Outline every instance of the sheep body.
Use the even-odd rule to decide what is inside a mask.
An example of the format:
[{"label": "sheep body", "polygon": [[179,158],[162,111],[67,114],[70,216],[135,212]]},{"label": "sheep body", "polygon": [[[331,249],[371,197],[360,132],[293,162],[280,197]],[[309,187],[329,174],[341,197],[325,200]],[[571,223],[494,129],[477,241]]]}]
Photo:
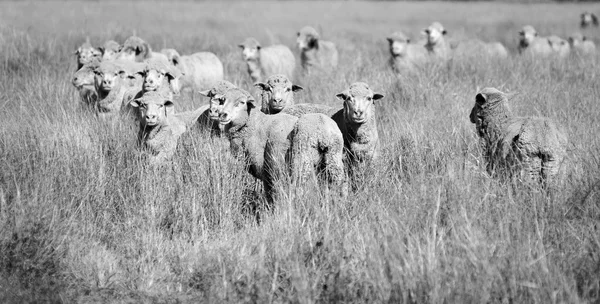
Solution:
[{"label": "sheep body", "polygon": [[242,49],[242,57],[247,64],[248,71],[253,82],[259,82],[272,75],[282,74],[291,79],[293,75],[296,64],[294,55],[288,47],[283,45],[272,45],[263,48],[255,38],[247,38],[243,43],[239,45]]},{"label": "sheep body", "polygon": [[570,46],[568,42],[566,40],[554,35],[552,36],[547,37],[549,43],[553,51],[553,53],[562,58],[569,56],[570,52]]},{"label": "sheep body", "polygon": [[518,49],[520,54],[523,54],[535,57],[539,56],[544,57],[548,56],[554,53],[554,51],[548,39],[544,37],[540,37],[535,29],[531,25],[526,25],[519,32],[519,45]]},{"label": "sheep body", "polygon": [[215,54],[210,52],[200,52],[189,55],[181,56],[175,49],[163,49],[161,52],[171,64],[180,70],[183,74],[180,81],[180,85],[181,89],[186,89],[195,91],[208,89],[215,85],[218,81],[223,80],[224,74],[223,64]]},{"label": "sheep body", "polygon": [[456,57],[482,56],[492,58],[504,58],[508,57],[508,52],[502,43],[498,42],[485,42],[478,39],[467,39],[469,40],[460,41],[455,48],[453,52]]},{"label": "sheep body", "polygon": [[91,45],[89,37],[86,37],[86,41],[76,49],[75,54],[77,57],[77,70],[79,70],[86,64],[91,62],[95,59],[100,59],[102,54],[100,50]]},{"label": "sheep body", "polygon": [[574,54],[582,56],[596,54],[596,47],[594,41],[590,40],[585,36],[580,33],[574,33],[568,38],[571,49]]},{"label": "sheep body", "polygon": [[168,61],[167,56],[161,53],[155,52],[153,51],[148,43],[139,37],[135,36],[131,36],[124,42],[120,52],[116,55],[116,59],[119,59],[128,61],[143,62],[143,61],[153,57],[163,59]]},{"label": "sheep body", "polygon": [[298,32],[297,45],[301,53],[301,64],[305,71],[310,72],[311,69],[330,70],[336,68],[338,64],[338,52],[336,46],[333,42],[327,41],[320,39],[320,36],[316,30],[310,26],[306,26]]}]

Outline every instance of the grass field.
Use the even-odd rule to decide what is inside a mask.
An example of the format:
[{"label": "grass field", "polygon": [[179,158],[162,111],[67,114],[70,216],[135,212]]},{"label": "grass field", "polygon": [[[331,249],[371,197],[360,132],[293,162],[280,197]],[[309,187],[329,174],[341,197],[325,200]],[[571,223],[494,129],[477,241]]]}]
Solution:
[{"label": "grass field", "polygon": [[[142,2],[1,2],[0,7],[0,303],[46,302],[87,303],[287,302],[450,303],[595,303],[600,302],[600,59],[535,62],[516,56],[516,32],[524,24],[533,24],[543,36],[552,33],[564,36],[577,30],[579,14],[586,10],[600,12],[600,5],[402,2],[223,2],[171,3]],[[246,210],[256,183],[230,154],[227,142],[194,131],[183,137],[173,168],[159,171],[145,165],[135,144],[136,131],[124,125],[105,125],[81,110],[78,97],[70,82],[75,66],[74,50],[88,35],[96,45],[110,38],[122,42],[134,31],[157,49],[172,47],[183,53],[206,50],[216,53],[226,66],[226,78],[250,90],[250,82],[237,44],[250,35],[266,44],[283,43],[293,48],[297,29],[308,24],[319,27],[324,38],[336,42],[340,51],[340,67],[333,75],[310,79],[299,76],[296,82],[305,88],[296,101],[340,104],[334,96],[354,81],[364,81],[386,96],[377,106],[383,152],[380,162],[373,166],[347,200],[322,196],[311,186],[285,188],[286,196],[258,226]],[[562,124],[570,135],[567,175],[557,189],[548,193],[520,185],[518,181],[501,182],[486,175],[474,128],[468,118],[477,89],[489,86],[516,94],[511,99],[512,110],[522,116],[550,116]],[[504,42],[513,54],[505,62],[474,60],[429,66],[414,76],[396,79],[387,68],[387,34],[401,28],[418,38],[418,31],[435,20],[442,22],[453,37],[477,37]],[[198,98],[177,104],[177,109],[192,109],[207,102]],[[600,29],[586,33],[598,41]]]}]

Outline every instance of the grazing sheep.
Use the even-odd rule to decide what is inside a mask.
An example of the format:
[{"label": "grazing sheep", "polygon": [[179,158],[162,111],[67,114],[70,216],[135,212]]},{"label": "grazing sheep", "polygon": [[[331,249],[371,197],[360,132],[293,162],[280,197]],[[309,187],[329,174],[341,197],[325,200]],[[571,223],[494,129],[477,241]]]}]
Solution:
[{"label": "grazing sheep", "polygon": [[99,49],[102,54],[102,60],[104,61],[111,60],[115,60],[117,56],[121,49],[121,45],[116,42],[117,41],[111,40],[107,40],[102,47],[99,47]]},{"label": "grazing sheep", "polygon": [[586,28],[590,26],[598,27],[599,23],[598,24],[598,19],[595,14],[587,12],[585,12],[581,14],[580,19],[580,27],[582,28]]},{"label": "grazing sheep", "polygon": [[567,40],[561,38],[557,36],[551,36],[547,37],[549,43],[554,53],[555,54],[562,58],[569,56],[570,52],[570,46]]},{"label": "grazing sheep", "polygon": [[152,91],[145,94],[140,98],[132,100],[129,104],[133,107],[138,109],[140,121],[139,127],[138,138],[139,143],[150,153],[149,162],[154,165],[162,163],[172,158],[176,151],[178,139],[187,129],[185,122],[173,115],[173,104],[168,95],[161,94],[160,92]]},{"label": "grazing sheep", "polygon": [[447,33],[447,32],[441,23],[437,22],[433,22],[430,26],[424,29],[423,32],[426,35],[427,39],[425,46],[430,56],[437,58],[443,59],[447,59],[451,56],[451,51],[450,44],[446,41],[444,37]]},{"label": "grazing sheep", "polygon": [[525,25],[519,32],[519,54],[527,54],[531,56],[542,56],[542,57],[551,55],[554,51],[550,43],[547,38],[540,37],[534,27],[529,25]]},{"label": "grazing sheep", "polygon": [[119,112],[128,112],[129,106],[129,99],[134,96],[139,90],[139,88],[130,84],[126,79],[136,72],[138,68],[129,62],[115,61],[106,61],[100,63],[95,70],[95,88],[98,95],[98,106],[101,118],[106,118]]},{"label": "grazing sheep", "polygon": [[73,86],[77,89],[81,98],[82,102],[86,105],[91,107],[95,107],[98,96],[95,86],[95,69],[99,66],[100,62],[97,58],[86,64],[81,68],[77,71],[74,74],[72,81]]},{"label": "grazing sheep", "polygon": [[142,39],[136,36],[130,36],[124,43],[119,53],[117,54],[116,59],[127,61],[143,62],[143,61],[153,57],[159,57],[163,59],[168,60],[166,56],[163,54],[152,51],[150,45]]},{"label": "grazing sheep", "polygon": [[596,53],[596,47],[594,41],[590,40],[585,36],[580,33],[574,33],[568,38],[569,44],[573,52],[577,55],[583,56],[587,55],[591,55]]},{"label": "grazing sheep", "polygon": [[285,75],[271,75],[265,83],[257,83],[254,85],[262,90],[261,96],[262,100],[261,111],[267,114],[276,114],[282,111],[286,107],[294,104],[294,100],[293,96],[295,92],[303,89],[303,88],[292,83]]},{"label": "grazing sheep", "polygon": [[404,72],[410,71],[420,64],[424,63],[427,59],[427,50],[423,45],[413,44],[409,38],[402,32],[398,31],[393,33],[387,37],[389,44],[390,56],[390,65],[393,71],[396,75],[400,75]]},{"label": "grazing sheep", "polygon": [[77,56],[77,70],[81,69],[85,64],[89,63],[96,58],[97,59],[102,56],[101,51],[91,45],[89,37],[86,37],[86,41],[82,45],[78,47],[74,54]]},{"label": "grazing sheep", "polygon": [[223,65],[217,56],[210,52],[200,52],[185,56],[181,56],[175,49],[163,49],[161,52],[173,66],[180,70],[183,75],[180,80],[180,88],[195,91],[208,89],[215,85],[219,81],[223,79],[224,71]]},{"label": "grazing sheep", "polygon": [[[275,183],[282,174],[286,174],[290,167],[290,157],[300,157],[300,153],[307,155],[295,162],[299,173],[306,173],[302,166],[314,165],[318,169],[324,169],[331,181],[337,183],[344,176],[332,175],[341,169],[328,168],[322,168],[323,165],[340,166],[336,159],[342,155],[342,146],[341,141],[336,145],[336,130],[327,125],[327,117],[306,119],[302,125],[297,125],[298,118],[282,113],[275,115],[267,115],[257,110],[255,101],[249,93],[240,89],[235,88],[227,91],[223,94],[224,103],[219,114],[219,121],[223,125],[228,135],[233,153],[237,155],[243,155],[247,163],[249,173],[263,181],[267,201],[271,204],[275,201]],[[292,136],[296,142],[301,142],[303,146],[292,153]],[[317,150],[321,157],[318,161],[313,150]]]},{"label": "grazing sheep", "polygon": [[264,81],[265,78],[276,74],[282,74],[291,79],[296,65],[294,55],[288,47],[283,45],[274,45],[263,48],[257,40],[253,38],[247,38],[243,43],[238,46],[242,49],[242,58],[247,64],[248,71],[253,82]]},{"label": "grazing sheep", "polygon": [[509,108],[506,94],[494,88],[485,88],[476,95],[476,102],[470,114],[470,121],[475,124],[477,132],[481,140],[488,171],[491,175],[499,170],[516,168],[521,169],[525,174],[525,178],[535,182],[542,182],[544,186],[555,177],[563,160],[566,155],[567,137],[562,128],[552,120],[546,118],[530,117],[514,117]]},{"label": "grazing sheep", "polygon": [[329,41],[321,40],[320,36],[316,30],[309,26],[305,26],[297,34],[297,46],[301,53],[301,63],[304,70],[310,73],[311,70],[315,68],[327,71],[336,68],[338,63],[338,52],[334,43]]}]

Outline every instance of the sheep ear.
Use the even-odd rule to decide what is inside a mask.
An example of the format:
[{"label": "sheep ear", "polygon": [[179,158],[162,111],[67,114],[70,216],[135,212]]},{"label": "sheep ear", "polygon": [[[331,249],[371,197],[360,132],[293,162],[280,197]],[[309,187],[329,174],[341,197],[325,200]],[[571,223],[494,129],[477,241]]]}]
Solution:
[{"label": "sheep ear", "polygon": [[442,35],[446,35],[448,33],[447,30],[443,29],[445,30],[442,30],[441,34],[442,32]]},{"label": "sheep ear", "polygon": [[138,100],[136,99],[132,100],[129,103],[132,107],[137,108],[141,105],[140,104]]},{"label": "sheep ear", "polygon": [[80,47],[76,49],[73,54],[76,55],[80,54],[81,52],[81,47]]},{"label": "sheep ear", "polygon": [[428,35],[429,31],[429,29],[428,28],[424,28],[421,32],[421,34],[426,35]]},{"label": "sheep ear", "polygon": [[406,42],[408,45],[411,41],[411,39],[407,38],[406,41]]},{"label": "sheep ear", "polygon": [[524,31],[523,30],[519,30],[521,31],[518,31],[519,36],[520,35],[524,35]]},{"label": "sheep ear", "polygon": [[386,38],[389,43],[393,43],[393,39],[389,37]]},{"label": "sheep ear", "polygon": [[478,93],[476,96],[476,103],[480,105],[482,105],[486,103],[487,101],[487,99],[485,95],[481,93]]},{"label": "sheep ear", "polygon": [[294,92],[303,90],[303,87],[296,85],[293,84],[292,87],[292,91]]},{"label": "sheep ear", "polygon": [[198,93],[204,96],[209,97],[213,97],[214,95],[213,93],[212,95],[212,90],[208,89],[210,90],[199,91]]},{"label": "sheep ear", "polygon": [[254,108],[256,107],[256,103],[254,98],[252,96],[248,96],[247,99],[247,104],[249,108]]},{"label": "sheep ear", "polygon": [[343,91],[345,92],[338,93],[336,96],[339,100],[344,101],[346,101],[349,97],[349,92],[347,91]]},{"label": "sheep ear", "polygon": [[238,47],[242,49],[246,48],[245,47],[243,44],[239,44]]},{"label": "sheep ear", "polygon": [[598,19],[596,15],[595,14],[591,14],[593,24],[596,25],[598,25]]},{"label": "sheep ear", "polygon": [[373,100],[378,100],[383,98],[384,96],[384,95],[377,93],[376,92],[373,96]]},{"label": "sheep ear", "polygon": [[264,91],[269,91],[269,86],[267,84],[258,82],[253,85],[258,88],[259,88]]}]

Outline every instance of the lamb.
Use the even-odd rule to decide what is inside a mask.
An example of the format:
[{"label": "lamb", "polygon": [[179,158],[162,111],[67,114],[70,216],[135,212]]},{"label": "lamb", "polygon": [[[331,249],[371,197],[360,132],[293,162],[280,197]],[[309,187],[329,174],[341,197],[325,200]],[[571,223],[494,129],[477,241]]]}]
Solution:
[{"label": "lamb", "polygon": [[447,59],[451,56],[451,51],[450,44],[445,40],[444,36],[447,35],[447,32],[441,23],[437,22],[433,22],[430,26],[424,29],[423,32],[426,35],[427,39],[425,46],[430,56],[441,59]]},{"label": "lamb", "polygon": [[566,155],[567,137],[562,127],[550,119],[535,117],[514,117],[509,108],[506,94],[494,88],[485,88],[476,95],[475,104],[470,114],[470,121],[475,124],[477,133],[481,139],[481,143],[484,151],[484,157],[487,163],[487,172],[493,174],[515,168],[522,170],[527,180],[535,182],[541,182],[544,186],[549,184],[559,172],[560,166]]},{"label": "lamb", "polygon": [[585,36],[580,33],[574,33],[568,38],[569,44],[574,54],[582,56],[591,55],[596,54],[596,47],[594,41],[590,40]]},{"label": "lamb", "polygon": [[[233,153],[244,157],[247,162],[249,173],[263,181],[267,203],[272,204],[275,199],[275,183],[280,175],[290,168],[290,157],[298,157],[295,169],[300,173],[307,172],[301,166],[306,165],[312,165],[319,169],[324,165],[338,166],[327,169],[329,180],[337,182],[345,178],[337,174],[344,169],[336,159],[341,159],[343,145],[339,130],[331,127],[332,123],[327,124],[328,117],[323,116],[319,118],[306,118],[301,125],[297,124],[298,118],[282,113],[275,115],[268,115],[256,110],[256,102],[249,93],[240,89],[234,88],[225,92],[223,96],[224,104],[219,113],[219,120],[227,133]],[[295,150],[292,149],[292,137],[302,147]],[[316,161],[317,152],[323,157]],[[314,149],[309,152],[304,149]],[[309,114],[314,116],[323,114]],[[301,157],[299,153],[306,153]],[[323,132],[317,136],[317,132]]]},{"label": "lamb", "polygon": [[540,37],[534,27],[529,25],[525,25],[519,32],[519,54],[527,54],[531,56],[547,56],[551,55],[554,51],[550,43],[547,38]]},{"label": "lamb", "polygon": [[248,71],[253,82],[262,82],[266,77],[270,77],[271,75],[282,74],[292,79],[296,63],[294,55],[288,47],[283,45],[274,45],[263,48],[255,38],[247,38],[243,43],[238,46],[242,49],[242,58],[247,64]]},{"label": "lamb", "polygon": [[95,86],[95,69],[99,66],[100,62],[97,58],[84,65],[82,68],[75,72],[72,81],[73,86],[76,88],[84,104],[91,107],[95,107],[98,96]]},{"label": "lamb", "polygon": [[307,26],[301,29],[297,34],[297,46],[301,53],[301,64],[304,70],[309,73],[313,69],[319,69],[327,71],[336,68],[338,64],[338,52],[334,43],[329,41],[321,40],[317,31],[313,27]]},{"label": "lamb", "polygon": [[121,50],[121,45],[116,42],[117,41],[111,40],[107,40],[102,47],[99,47],[100,52],[102,53],[102,59],[103,61],[114,60],[116,59],[117,55]]},{"label": "lamb", "polygon": [[180,88],[195,91],[208,89],[215,85],[219,81],[223,79],[224,71],[223,65],[217,56],[210,52],[200,52],[185,56],[181,56],[175,49],[163,49],[161,52],[173,66],[180,70],[183,75],[180,80]]},{"label": "lamb", "polygon": [[80,70],[85,64],[89,63],[96,58],[100,58],[102,54],[99,50],[91,45],[89,37],[86,37],[86,41],[82,45],[78,47],[74,54],[77,55],[77,70]]},{"label": "lamb", "polygon": [[563,58],[569,56],[570,52],[570,46],[568,42],[566,40],[554,35],[552,36],[547,37],[549,43],[553,51],[558,57]]},{"label": "lamb", "polygon": [[124,43],[119,53],[117,54],[116,59],[121,60],[128,61],[143,62],[143,61],[153,57],[158,57],[163,59],[168,60],[164,54],[155,52],[152,51],[150,45],[142,39],[134,35],[128,38]]},{"label": "lamb", "polygon": [[262,100],[261,111],[267,114],[276,114],[286,107],[294,104],[294,100],[293,96],[295,92],[302,90],[303,88],[294,84],[284,75],[271,75],[265,83],[257,83],[254,85],[262,90],[261,96]]},{"label": "lamb", "polygon": [[119,112],[126,113],[129,109],[129,98],[136,95],[134,94],[139,91],[139,88],[130,84],[125,78],[131,77],[139,68],[129,62],[115,61],[106,61],[100,63],[95,70],[95,88],[98,95],[98,106],[101,118],[107,118]]},{"label": "lamb", "polygon": [[390,56],[390,65],[393,71],[396,75],[400,75],[404,72],[410,71],[427,60],[427,50],[423,45],[413,44],[409,38],[402,32],[398,31],[393,33],[387,37],[389,44]]},{"label": "lamb", "polygon": [[583,30],[584,29],[590,26],[598,27],[599,24],[598,19],[595,14],[587,12],[585,12],[581,14],[580,19],[580,26]]}]

